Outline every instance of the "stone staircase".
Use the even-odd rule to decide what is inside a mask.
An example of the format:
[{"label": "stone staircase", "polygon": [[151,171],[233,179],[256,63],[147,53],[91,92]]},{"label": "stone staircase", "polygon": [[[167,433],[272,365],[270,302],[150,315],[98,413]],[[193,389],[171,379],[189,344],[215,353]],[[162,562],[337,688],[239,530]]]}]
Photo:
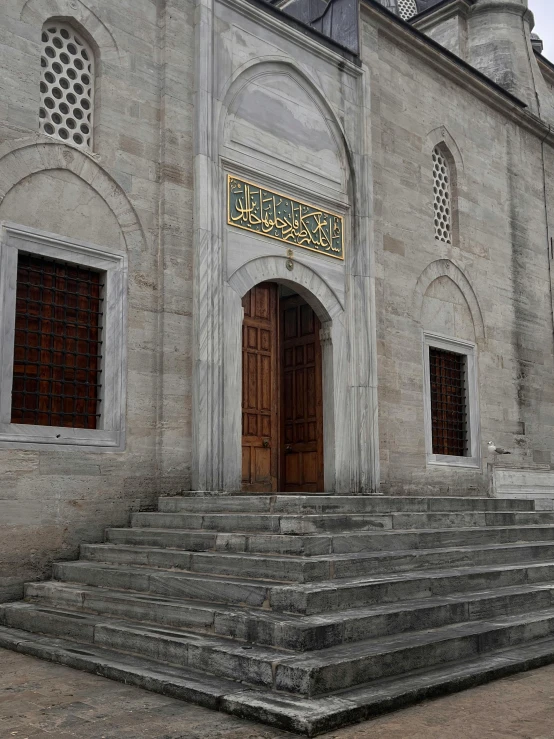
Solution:
[{"label": "stone staircase", "polygon": [[554,661],[554,512],[537,512],[533,500],[303,495],[199,496],[160,498],[158,513],[133,513],[130,529],[108,529],[105,544],[83,544],[80,561],[55,563],[52,581],[27,584],[24,602],[0,605],[0,647],[5,647],[310,736],[423,699],[450,692]]}]

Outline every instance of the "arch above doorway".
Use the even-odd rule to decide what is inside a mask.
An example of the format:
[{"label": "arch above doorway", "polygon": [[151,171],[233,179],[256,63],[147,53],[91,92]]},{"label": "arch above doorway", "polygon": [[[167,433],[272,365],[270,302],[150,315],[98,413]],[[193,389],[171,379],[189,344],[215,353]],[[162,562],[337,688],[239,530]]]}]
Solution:
[{"label": "arch above doorway", "polygon": [[287,268],[288,258],[276,256],[264,256],[249,261],[234,272],[229,279],[229,285],[242,297],[257,284],[268,281],[276,282],[288,285],[304,298],[311,306],[322,322],[332,320],[343,312],[344,308],[334,291],[329,286],[318,274],[301,262],[294,261],[292,270]]}]

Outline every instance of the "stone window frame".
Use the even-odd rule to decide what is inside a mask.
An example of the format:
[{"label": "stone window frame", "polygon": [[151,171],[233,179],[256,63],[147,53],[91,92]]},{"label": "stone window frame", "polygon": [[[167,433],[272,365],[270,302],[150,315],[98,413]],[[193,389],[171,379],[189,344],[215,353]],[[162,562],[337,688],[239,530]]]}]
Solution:
[{"label": "stone window frame", "polygon": [[[479,403],[477,360],[477,345],[473,342],[453,338],[430,332],[423,331],[423,364],[424,384],[423,388],[424,410],[424,423],[426,454],[426,460],[428,465],[459,467],[464,468],[481,468],[480,418]],[[466,359],[466,396],[468,419],[467,427],[469,455],[463,457],[459,456],[440,455],[433,453],[431,402],[431,379],[429,355],[430,346],[450,352],[465,355]]]},{"label": "stone window frame", "polygon": [[[0,448],[42,449],[104,451],[123,451],[125,444],[126,351],[127,293],[128,262],[126,254],[110,248],[67,238],[9,222],[1,222],[0,227]],[[15,307],[17,283],[17,257],[19,251],[85,266],[102,272],[104,281],[104,323],[102,329],[102,390],[100,400],[100,417],[97,429],[87,429],[15,424],[11,420],[15,325]]]}]

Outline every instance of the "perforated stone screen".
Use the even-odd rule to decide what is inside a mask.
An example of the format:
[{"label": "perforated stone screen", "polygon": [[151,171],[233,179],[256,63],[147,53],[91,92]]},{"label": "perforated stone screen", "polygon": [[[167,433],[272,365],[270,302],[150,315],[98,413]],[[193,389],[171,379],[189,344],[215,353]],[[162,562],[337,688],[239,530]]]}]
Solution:
[{"label": "perforated stone screen", "polygon": [[65,141],[81,148],[92,148],[93,101],[94,89],[94,58],[91,48],[86,42],[70,25],[59,22],[49,22],[44,25],[42,33],[41,77],[40,86],[41,97],[40,114],[40,130],[50,136]]},{"label": "perforated stone screen", "polygon": [[451,199],[451,180],[449,164],[444,154],[438,146],[433,150],[434,212],[435,238],[450,245],[452,238]]},{"label": "perforated stone screen", "polygon": [[398,13],[402,19],[407,20],[417,14],[417,6],[415,0],[398,0]]}]

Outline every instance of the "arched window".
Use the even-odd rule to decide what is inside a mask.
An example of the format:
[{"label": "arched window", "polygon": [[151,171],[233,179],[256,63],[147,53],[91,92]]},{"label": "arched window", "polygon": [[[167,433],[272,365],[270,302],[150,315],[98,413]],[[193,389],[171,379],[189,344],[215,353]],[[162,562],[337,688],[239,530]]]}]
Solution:
[{"label": "arched window", "polygon": [[407,20],[416,15],[418,11],[417,6],[415,0],[398,0],[398,12],[400,16],[403,20]]},{"label": "arched window", "polygon": [[435,237],[438,240],[448,244],[452,243],[453,222],[452,217],[452,171],[449,159],[443,147],[439,145],[434,148],[432,156],[433,162],[434,217]]},{"label": "arched window", "polygon": [[94,55],[89,45],[81,35],[69,24],[57,21],[49,21],[44,25],[42,33],[41,75],[40,88],[40,130],[45,134],[72,144],[83,149],[92,149],[94,86]]}]

